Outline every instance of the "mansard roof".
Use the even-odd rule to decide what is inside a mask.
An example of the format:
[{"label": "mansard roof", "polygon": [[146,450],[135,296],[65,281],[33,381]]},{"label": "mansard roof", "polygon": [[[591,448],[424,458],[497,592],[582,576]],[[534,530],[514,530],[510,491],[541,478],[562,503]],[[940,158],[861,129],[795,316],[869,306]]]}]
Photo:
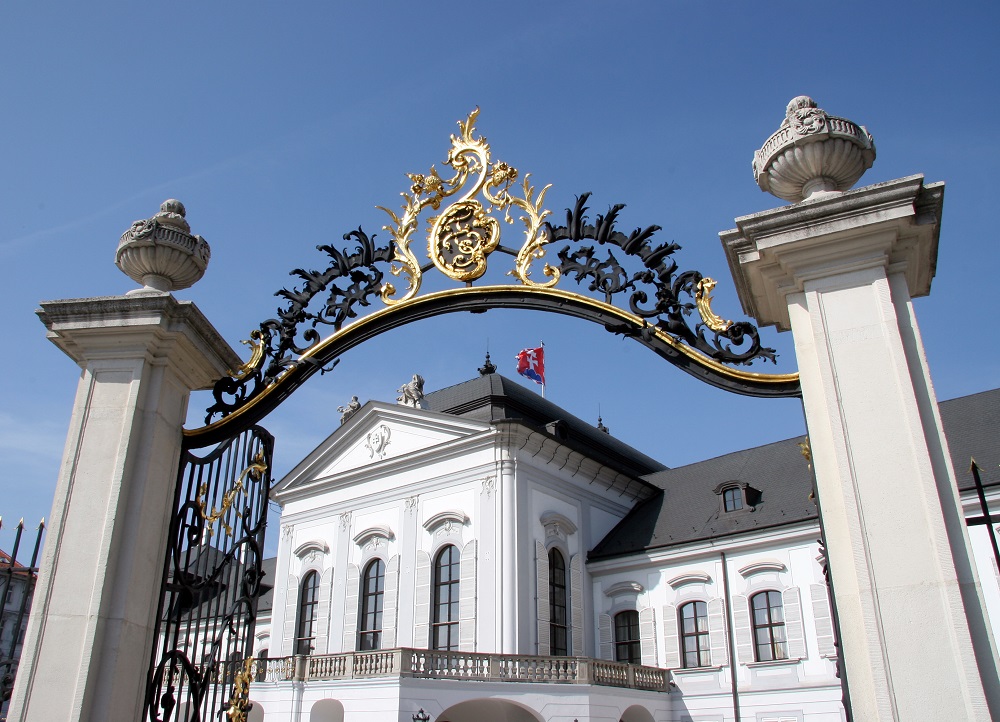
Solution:
[{"label": "mansard roof", "polygon": [[503,375],[491,373],[427,394],[424,399],[430,410],[493,423],[516,422],[550,434],[567,446],[588,456],[596,461],[634,476],[640,476],[664,470],[666,466],[612,436],[581,420],[555,404]]},{"label": "mansard roof", "polygon": [[[694,542],[817,520],[817,510],[811,498],[812,477],[798,445],[804,437],[794,438],[735,452],[704,461],[647,475],[644,479],[663,491],[635,508],[588,554],[590,560],[622,556]],[[963,491],[974,489],[974,481],[969,469],[971,456],[976,459],[984,486],[1000,485],[1000,388],[942,402],[939,407],[959,487]],[[725,513],[718,493],[727,485],[746,484],[760,496],[753,509]]]}]

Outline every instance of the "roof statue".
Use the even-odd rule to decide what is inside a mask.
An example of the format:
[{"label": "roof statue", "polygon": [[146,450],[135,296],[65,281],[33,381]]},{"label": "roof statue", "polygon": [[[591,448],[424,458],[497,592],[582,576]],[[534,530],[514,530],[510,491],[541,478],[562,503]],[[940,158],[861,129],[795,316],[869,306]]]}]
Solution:
[{"label": "roof statue", "polygon": [[341,413],[340,424],[342,425],[352,417],[361,407],[358,397],[354,395],[346,406],[337,406],[337,411]]},{"label": "roof statue", "polygon": [[423,388],[424,386],[424,380],[422,376],[414,374],[411,381],[403,385],[397,389],[397,393],[401,394],[397,397],[397,404],[415,408],[425,408]]}]

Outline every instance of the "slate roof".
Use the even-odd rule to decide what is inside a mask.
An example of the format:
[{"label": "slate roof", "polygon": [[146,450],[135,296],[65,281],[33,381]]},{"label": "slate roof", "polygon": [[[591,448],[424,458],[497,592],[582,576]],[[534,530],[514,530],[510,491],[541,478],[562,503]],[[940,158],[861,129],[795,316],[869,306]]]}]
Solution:
[{"label": "slate roof", "polygon": [[[228,564],[228,567],[216,581],[201,588],[199,593],[193,598],[181,594],[175,597],[175,603],[183,605],[181,618],[187,620],[213,618],[219,611],[220,605],[231,603],[238,595],[245,567],[241,562]],[[225,553],[210,545],[203,545],[192,550],[186,560],[186,572],[193,579],[206,579],[215,572],[225,559]],[[276,556],[261,560],[261,567],[264,574],[260,583],[263,591],[258,603],[258,616],[263,615],[270,616],[273,603],[273,589],[275,582]],[[172,569],[168,575],[172,580],[174,576]]]},{"label": "slate roof", "polygon": [[[651,474],[643,478],[662,489],[662,493],[640,504],[615,527],[589,554],[589,560],[616,557],[719,537],[818,519],[816,507],[809,497],[812,487],[812,478],[798,446],[804,436],[770,444],[736,452],[686,466]],[[969,468],[969,458],[975,456],[985,486],[1000,485],[1000,388],[943,402],[939,406],[960,490],[975,488]],[[712,492],[722,482],[743,481],[762,493],[754,511],[723,512],[719,495]]]},{"label": "slate roof", "polygon": [[[663,464],[645,455],[623,442],[574,416],[555,404],[503,375],[492,373],[426,394],[425,400],[430,410],[493,423],[508,421],[520,423],[557,438],[562,443],[609,467],[636,477],[667,469]],[[555,434],[545,427],[555,421],[563,421],[565,434]]]},{"label": "slate roof", "polygon": [[963,492],[974,489],[974,480],[970,470],[970,460],[974,457],[981,470],[980,476],[984,486],[1000,486],[1000,388],[942,402],[939,406],[959,487]]},{"label": "slate roof", "polygon": [[258,619],[261,617],[270,617],[272,612],[274,587],[276,584],[276,557],[262,559],[262,570],[264,575],[261,581],[261,585],[264,590],[258,601]]}]

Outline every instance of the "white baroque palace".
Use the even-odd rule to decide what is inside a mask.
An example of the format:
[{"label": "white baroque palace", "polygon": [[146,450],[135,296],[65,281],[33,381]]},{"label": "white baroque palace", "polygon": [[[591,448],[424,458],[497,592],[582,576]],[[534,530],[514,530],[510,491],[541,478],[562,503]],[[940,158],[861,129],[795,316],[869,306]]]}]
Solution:
[{"label": "white baroque palace", "polygon": [[[282,507],[278,555],[264,563],[273,587],[264,598],[257,633],[258,676],[251,688],[251,721],[340,722],[433,720],[437,722],[724,722],[738,719],[759,722],[838,722],[844,719],[834,620],[827,590],[812,474],[797,437],[675,469],[666,467],[495,372],[427,395],[421,408],[371,401],[345,418],[343,424],[279,483],[273,495]],[[955,467],[963,471],[975,454],[994,505],[1000,507],[1000,389],[940,404]],[[997,571],[984,525],[969,530],[996,635],[1000,611]],[[980,514],[970,474],[958,473],[967,517]]]}]

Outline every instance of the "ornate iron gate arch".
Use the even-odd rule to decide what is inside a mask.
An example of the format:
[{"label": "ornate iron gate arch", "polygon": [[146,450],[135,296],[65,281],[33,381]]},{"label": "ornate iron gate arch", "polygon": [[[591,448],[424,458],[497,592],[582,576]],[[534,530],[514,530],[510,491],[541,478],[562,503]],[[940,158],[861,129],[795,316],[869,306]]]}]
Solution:
[{"label": "ornate iron gate arch", "polygon": [[[715,281],[694,270],[680,271],[674,256],[680,245],[654,242],[655,225],[623,233],[616,228],[623,205],[615,205],[591,222],[588,217],[589,192],[578,197],[562,225],[553,225],[543,204],[549,185],[537,191],[526,174],[518,187],[519,171],[503,162],[491,160],[489,144],[474,131],[478,108],[459,127],[444,162],[455,174],[444,180],[433,166],[427,174],[408,174],[411,184],[400,213],[379,207],[388,214],[390,241],[380,247],[361,227],[342,236],[355,247],[317,246],[330,258],[325,270],[292,270],[303,284],[274,294],[288,301],[276,317],[260,324],[244,342],[252,348],[251,360],[215,384],[205,426],[184,432],[191,439],[220,440],[239,427],[258,422],[313,374],[330,370],[343,352],[385,331],[432,315],[497,308],[525,308],[565,314],[599,323],[611,332],[632,337],[686,372],[713,385],[740,394],[765,397],[800,396],[798,374],[763,374],[739,368],[760,360],[774,360],[774,350],[761,345],[757,327],[746,321],[729,321],[717,316],[710,304]],[[473,285],[484,276],[493,254],[513,256],[509,284]],[[518,212],[525,236],[519,249],[501,245],[501,224],[494,212],[510,225]],[[424,277],[435,269],[461,286],[420,296]],[[427,255],[421,262],[412,246],[427,209],[438,213],[427,218]],[[586,285],[592,296],[567,288],[572,282]],[[358,314],[376,302],[384,306],[361,318]],[[400,292],[389,276],[406,279],[406,288]],[[543,262],[549,250],[555,250],[557,263]],[[333,333],[323,339],[317,328],[331,326]]]},{"label": "ornate iron gate arch", "polygon": [[[149,721],[197,722],[225,712],[232,721],[245,719],[249,682],[253,677],[252,647],[273,439],[256,424],[314,374],[331,370],[344,352],[388,330],[436,315],[496,308],[522,308],[563,314],[598,323],[611,332],[632,338],[682,370],[710,384],[740,394],[763,397],[801,396],[798,374],[766,374],[745,369],[755,361],[774,361],[774,350],[761,345],[758,329],[750,322],[723,320],[710,306],[715,281],[694,270],[680,271],[675,259],[677,243],[654,243],[655,225],[623,233],[616,228],[623,205],[615,205],[591,222],[587,217],[590,194],[580,195],[560,226],[551,223],[543,202],[550,185],[538,190],[512,166],[492,159],[486,139],[476,134],[477,108],[459,126],[444,163],[454,174],[443,179],[433,166],[427,174],[408,174],[411,184],[400,213],[387,209],[390,240],[382,246],[360,228],[343,235],[354,249],[318,246],[330,259],[324,270],[292,270],[302,285],[275,293],[288,303],[250,334],[251,359],[216,383],[203,427],[186,431],[161,603],[161,638],[151,662],[146,707]],[[234,591],[227,612],[191,619],[197,598],[221,586]],[[512,257],[508,283],[476,285],[498,254]],[[512,224],[517,213],[525,234],[518,248],[501,245],[501,221]],[[459,286],[420,295],[424,277],[435,270]],[[427,258],[420,261],[412,246],[426,214]],[[210,529],[221,520],[227,545],[213,544]],[[207,661],[196,662],[198,647],[208,636]],[[219,445],[203,459],[191,450]],[[324,339],[317,328],[330,326],[333,332]],[[388,276],[406,280],[400,291]],[[592,295],[568,287],[574,281]],[[240,656],[229,661],[223,649]],[[557,262],[544,261],[551,250]],[[360,315],[377,303],[382,307]]]}]

